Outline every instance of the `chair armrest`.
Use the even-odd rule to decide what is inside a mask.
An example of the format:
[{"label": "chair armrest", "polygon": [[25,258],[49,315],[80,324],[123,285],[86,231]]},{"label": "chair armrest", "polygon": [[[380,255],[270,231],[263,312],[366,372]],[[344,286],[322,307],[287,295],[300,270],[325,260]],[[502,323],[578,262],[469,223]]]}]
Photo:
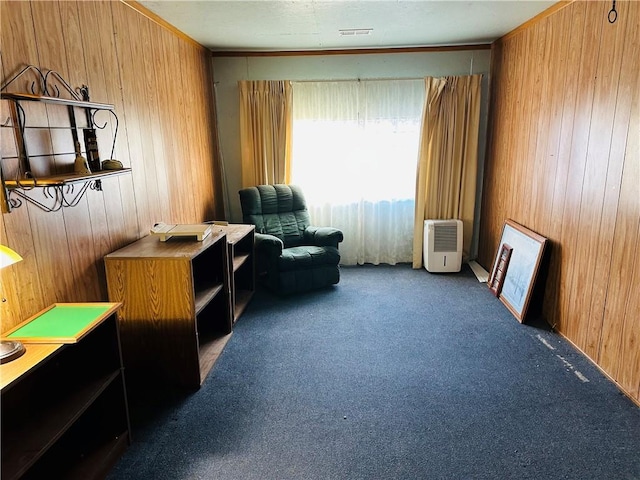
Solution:
[{"label": "chair armrest", "polygon": [[308,226],[304,233],[305,242],[317,246],[332,246],[338,249],[338,244],[343,241],[343,234],[341,230],[331,227],[320,227]]},{"label": "chair armrest", "polygon": [[282,250],[284,246],[282,240],[275,236],[267,234],[255,233],[254,240],[254,247],[256,251],[261,253],[268,257],[278,257],[282,254]]}]

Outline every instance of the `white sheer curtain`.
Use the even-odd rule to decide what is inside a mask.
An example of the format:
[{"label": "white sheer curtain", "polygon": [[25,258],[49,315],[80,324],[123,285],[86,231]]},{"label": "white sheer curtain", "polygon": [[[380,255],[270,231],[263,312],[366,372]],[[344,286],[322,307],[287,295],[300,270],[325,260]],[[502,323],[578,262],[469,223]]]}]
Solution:
[{"label": "white sheer curtain", "polygon": [[347,265],[411,262],[412,256],[416,171],[424,90],[424,80],[371,80],[367,81],[293,82],[293,131],[292,182],[301,186],[304,190],[313,224],[340,228],[344,234],[344,241],[340,245],[341,263]]}]

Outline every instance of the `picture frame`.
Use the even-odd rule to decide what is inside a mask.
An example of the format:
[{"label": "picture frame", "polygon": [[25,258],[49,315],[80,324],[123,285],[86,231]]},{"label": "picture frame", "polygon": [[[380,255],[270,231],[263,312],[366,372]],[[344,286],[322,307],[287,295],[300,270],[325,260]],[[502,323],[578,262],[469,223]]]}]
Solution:
[{"label": "picture frame", "polygon": [[507,268],[503,275],[499,297],[502,302],[520,323],[524,323],[546,246],[548,240],[541,235],[508,218],[504,223],[501,237],[492,269],[492,280],[498,272],[505,245],[511,248]]},{"label": "picture frame", "polygon": [[498,260],[495,264],[488,283],[490,291],[497,297],[500,295],[504,281],[505,276],[513,249],[509,244],[503,243],[500,249]]}]

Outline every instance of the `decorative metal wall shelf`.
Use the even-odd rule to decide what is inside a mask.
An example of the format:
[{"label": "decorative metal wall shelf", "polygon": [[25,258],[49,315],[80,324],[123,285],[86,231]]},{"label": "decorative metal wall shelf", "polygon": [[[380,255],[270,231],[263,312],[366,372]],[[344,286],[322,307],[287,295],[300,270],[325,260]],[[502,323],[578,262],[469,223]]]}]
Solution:
[{"label": "decorative metal wall shelf", "polygon": [[[113,157],[118,129],[118,119],[113,105],[93,102],[89,101],[88,87],[83,85],[79,90],[81,95],[75,92],[63,78],[55,71],[49,71],[45,74],[38,68],[32,65],[28,65],[0,87],[0,99],[10,101],[10,118],[2,122],[2,127],[13,127],[17,151],[17,169],[11,179],[5,177],[4,162],[0,163],[0,178],[4,194],[4,210],[8,212],[21,206],[24,200],[48,212],[56,211],[64,207],[72,207],[78,204],[88,189],[102,191],[101,180],[106,177],[130,173],[131,168],[123,168],[115,170],[101,170],[94,130],[107,128],[107,121],[102,126],[95,123],[95,114],[100,111],[106,111],[116,120],[110,159]],[[79,143],[78,130],[82,129],[83,133],[92,132],[94,145],[90,144],[91,139],[84,135],[85,151],[92,154],[92,173],[88,174],[69,173],[43,176],[35,176],[31,169],[28,147],[25,137],[25,128],[42,128],[44,127],[26,127],[26,117],[22,102],[38,102],[67,107],[70,126],[61,127],[52,125],[44,128],[50,130],[62,128],[70,130],[74,144]],[[31,93],[20,93],[6,92],[5,89],[28,73],[35,75],[37,81],[32,81],[30,87]],[[87,128],[76,127],[75,108],[85,109]],[[29,192],[35,188],[42,189],[43,196],[48,199],[45,204]],[[47,154],[36,157],[52,157],[69,153],[51,151]],[[69,98],[60,98],[60,86],[65,93]]]},{"label": "decorative metal wall shelf", "polygon": [[[7,196],[11,208],[18,208],[22,203],[23,199],[48,212],[56,211],[63,207],[72,207],[78,204],[87,189],[101,190],[96,183],[107,177],[130,173],[132,168],[123,168],[116,170],[108,170],[84,175],[80,174],[66,174],[34,178],[27,178],[19,180],[4,180],[4,186],[10,196]],[[26,192],[35,187],[42,187],[44,196],[52,200],[52,207],[47,205],[29,196]],[[82,184],[76,193],[75,184]]]}]

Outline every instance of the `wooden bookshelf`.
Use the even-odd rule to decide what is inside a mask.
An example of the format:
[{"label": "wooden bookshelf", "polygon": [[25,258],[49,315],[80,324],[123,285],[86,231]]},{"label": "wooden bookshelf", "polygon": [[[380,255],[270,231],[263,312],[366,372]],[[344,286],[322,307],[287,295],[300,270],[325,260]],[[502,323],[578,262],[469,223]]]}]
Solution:
[{"label": "wooden bookshelf", "polygon": [[227,266],[226,235],[221,227],[211,226],[212,232],[201,241],[188,237],[173,237],[163,241],[152,234],[106,256],[105,263],[109,297],[113,301],[123,302],[123,307],[118,313],[125,368],[140,381],[159,380],[165,383],[198,388],[204,380],[232,331]]},{"label": "wooden bookshelf", "polygon": [[[117,304],[56,304],[11,330],[25,346],[25,355],[0,366],[2,381],[2,479],[34,478],[102,478],[130,442],[130,428],[116,317]],[[69,335],[68,323],[52,317],[54,309],[80,309],[87,305],[105,307],[100,315],[88,310],[87,322],[82,323],[74,334]],[[47,327],[53,334],[49,337],[35,333],[33,338],[19,335],[49,314],[51,321]],[[56,324],[62,327],[62,332],[67,338],[62,342],[55,333]],[[81,472],[80,477],[71,472]]]},{"label": "wooden bookshelf", "polygon": [[227,235],[228,254],[229,262],[229,276],[231,303],[233,322],[237,320],[244,311],[255,291],[255,274],[254,241],[255,226],[247,224],[231,224],[222,227]]}]

